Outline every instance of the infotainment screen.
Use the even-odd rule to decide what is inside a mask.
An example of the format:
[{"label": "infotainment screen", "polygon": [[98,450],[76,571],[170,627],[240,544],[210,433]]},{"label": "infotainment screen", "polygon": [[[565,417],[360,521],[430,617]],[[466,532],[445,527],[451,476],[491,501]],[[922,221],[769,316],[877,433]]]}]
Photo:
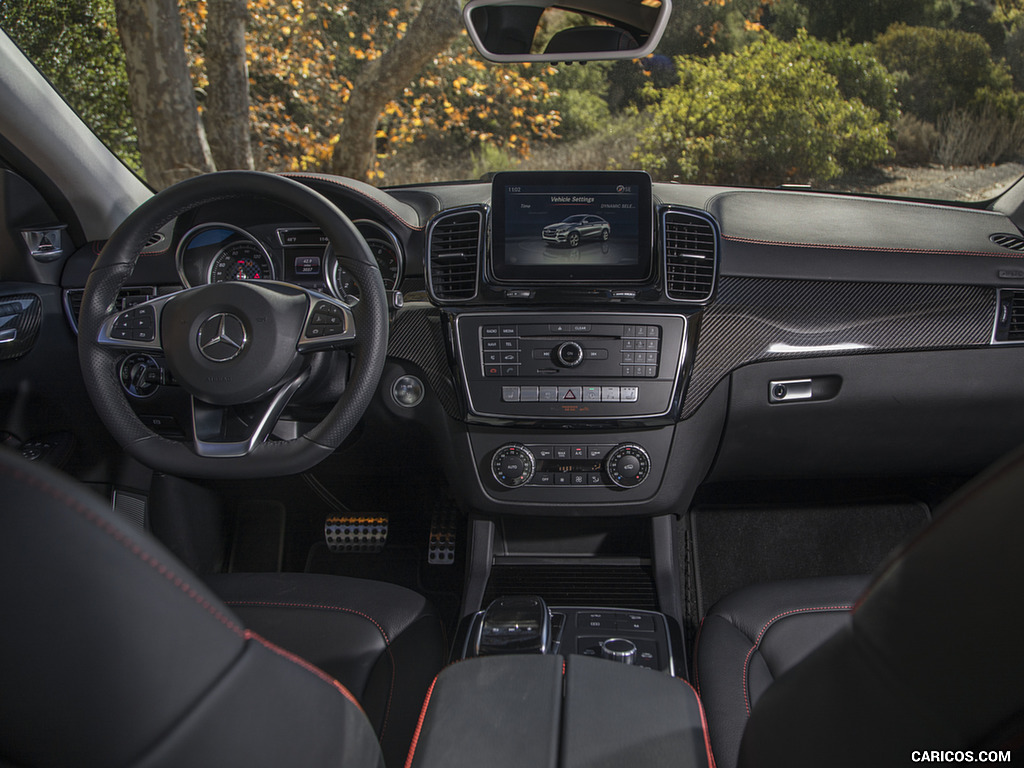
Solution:
[{"label": "infotainment screen", "polygon": [[652,221],[651,179],[645,172],[603,172],[506,172],[495,174],[492,185],[492,204],[490,278],[499,283],[538,284],[555,282],[580,284],[639,283],[649,279],[652,272]]}]

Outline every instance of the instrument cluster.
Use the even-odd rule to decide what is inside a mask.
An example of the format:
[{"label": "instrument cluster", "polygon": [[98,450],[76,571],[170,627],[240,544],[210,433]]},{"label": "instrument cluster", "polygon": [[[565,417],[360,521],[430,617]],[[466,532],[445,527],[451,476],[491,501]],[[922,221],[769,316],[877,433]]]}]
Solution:
[{"label": "instrument cluster", "polygon": [[[176,254],[176,266],[180,280],[185,287],[237,280],[278,280],[325,292],[351,304],[359,299],[359,286],[349,272],[341,265],[331,245],[320,229],[309,225],[263,225],[244,228],[221,222],[207,222],[192,228],[181,238]],[[386,291],[399,290],[403,276],[405,256],[398,238],[386,227],[368,218],[353,222],[364,238],[379,267]]]}]

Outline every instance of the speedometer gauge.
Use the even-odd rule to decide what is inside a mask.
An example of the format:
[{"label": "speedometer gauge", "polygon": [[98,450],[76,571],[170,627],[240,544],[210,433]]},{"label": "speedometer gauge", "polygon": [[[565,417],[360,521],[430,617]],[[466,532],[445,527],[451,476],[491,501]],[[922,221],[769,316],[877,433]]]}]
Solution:
[{"label": "speedometer gauge", "polygon": [[273,265],[268,255],[259,245],[251,241],[238,241],[227,246],[218,253],[211,264],[209,276],[210,283],[244,280],[274,279]]},{"label": "speedometer gauge", "polygon": [[[354,222],[357,228],[364,237],[380,271],[385,290],[392,291],[400,287],[403,271],[403,258],[400,244],[392,232],[376,222],[368,220],[358,220]],[[332,290],[339,298],[359,296],[358,286],[352,276],[336,259],[332,259],[333,269],[329,276]]]}]

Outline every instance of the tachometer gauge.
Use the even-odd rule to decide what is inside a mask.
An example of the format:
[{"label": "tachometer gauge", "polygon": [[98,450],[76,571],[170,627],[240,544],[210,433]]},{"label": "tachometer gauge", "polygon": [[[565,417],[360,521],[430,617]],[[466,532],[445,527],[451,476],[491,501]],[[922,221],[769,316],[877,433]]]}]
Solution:
[{"label": "tachometer gauge", "polygon": [[267,253],[254,241],[238,241],[223,248],[215,257],[211,264],[208,282],[213,283],[241,280],[275,279],[273,265]]}]

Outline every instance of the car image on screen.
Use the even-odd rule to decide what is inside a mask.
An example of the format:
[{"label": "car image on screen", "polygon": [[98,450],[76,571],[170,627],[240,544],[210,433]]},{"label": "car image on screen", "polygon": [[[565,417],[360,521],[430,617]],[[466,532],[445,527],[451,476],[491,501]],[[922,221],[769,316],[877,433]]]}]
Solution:
[{"label": "car image on screen", "polygon": [[565,245],[576,248],[583,240],[592,239],[607,241],[610,236],[610,224],[599,216],[578,214],[571,216],[558,223],[547,226],[543,229],[542,236],[545,241]]}]

